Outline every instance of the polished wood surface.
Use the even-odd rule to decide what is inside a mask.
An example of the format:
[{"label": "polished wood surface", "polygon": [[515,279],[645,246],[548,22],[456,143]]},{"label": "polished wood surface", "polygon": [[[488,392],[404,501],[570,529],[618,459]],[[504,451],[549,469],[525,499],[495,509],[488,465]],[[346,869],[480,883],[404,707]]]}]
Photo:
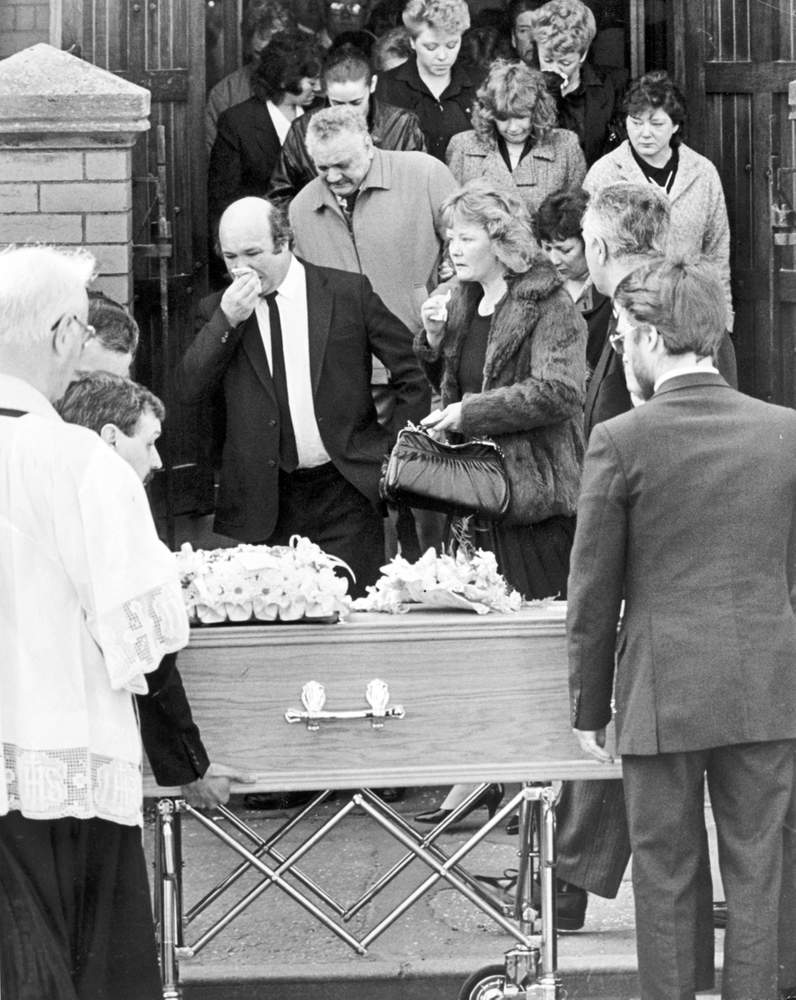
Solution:
[{"label": "polished wood surface", "polygon": [[[605,777],[618,771],[584,759],[569,725],[564,604],[506,615],[414,610],[405,615],[355,614],[347,621],[331,625],[287,625],[193,628],[189,645],[179,656],[179,667],[210,758],[257,774],[257,789],[345,788],[361,786],[422,785],[468,780],[544,780],[565,777]],[[319,681],[326,688],[325,710],[366,709],[365,687],[375,677],[389,684],[391,706],[403,705],[405,718],[386,718],[382,729],[374,729],[369,719],[321,720],[319,731],[309,732],[305,722],[288,724],[284,718],[287,708],[301,709],[301,689],[306,681]]]}]

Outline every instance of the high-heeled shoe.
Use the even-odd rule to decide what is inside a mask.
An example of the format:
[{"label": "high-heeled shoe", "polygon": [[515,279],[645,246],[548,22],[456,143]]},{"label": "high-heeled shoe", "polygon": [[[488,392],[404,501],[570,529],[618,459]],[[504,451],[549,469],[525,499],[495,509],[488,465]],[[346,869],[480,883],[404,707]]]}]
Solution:
[{"label": "high-heeled shoe", "polygon": [[[487,808],[490,820],[493,817],[504,795],[504,788],[502,784],[488,784],[483,790],[457,818],[461,820],[477,808],[483,806]],[[439,808],[415,815],[415,822],[436,825],[440,823],[452,813],[453,809]]]}]

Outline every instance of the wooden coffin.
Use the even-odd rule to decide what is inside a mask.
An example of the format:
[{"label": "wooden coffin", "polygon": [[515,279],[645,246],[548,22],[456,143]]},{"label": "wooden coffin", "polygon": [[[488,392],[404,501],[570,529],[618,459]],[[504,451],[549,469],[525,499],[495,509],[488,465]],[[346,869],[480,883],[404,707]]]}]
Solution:
[{"label": "wooden coffin", "polygon": [[[179,654],[178,663],[195,717],[212,760],[254,772],[258,789],[353,788],[492,780],[514,781],[609,776],[605,767],[583,759],[569,722],[564,605],[557,603],[545,608],[530,608],[511,615],[477,615],[459,611],[414,610],[402,616],[357,613],[345,622],[329,625],[272,625],[192,629],[190,645]],[[367,718],[322,720],[314,731],[304,722],[286,722],[287,709],[302,710],[301,687],[310,680],[322,683],[326,694],[325,710],[368,709],[364,691],[373,678],[388,684],[391,706],[403,706],[404,718],[388,717],[378,729]]]}]

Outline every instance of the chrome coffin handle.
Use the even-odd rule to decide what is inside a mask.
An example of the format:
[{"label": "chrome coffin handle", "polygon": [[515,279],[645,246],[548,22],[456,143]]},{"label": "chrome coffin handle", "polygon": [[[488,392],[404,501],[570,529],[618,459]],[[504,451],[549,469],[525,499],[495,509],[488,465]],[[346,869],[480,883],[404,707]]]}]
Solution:
[{"label": "chrome coffin handle", "polygon": [[405,718],[405,711],[402,705],[389,706],[389,689],[386,683],[378,679],[373,679],[368,684],[365,691],[365,698],[371,708],[364,709],[327,711],[323,709],[326,699],[325,687],[317,681],[310,681],[304,684],[301,691],[301,700],[305,710],[290,708],[285,712],[285,718],[288,723],[306,721],[308,731],[318,731],[320,720],[371,718],[371,728],[378,729],[383,728],[385,718]]}]

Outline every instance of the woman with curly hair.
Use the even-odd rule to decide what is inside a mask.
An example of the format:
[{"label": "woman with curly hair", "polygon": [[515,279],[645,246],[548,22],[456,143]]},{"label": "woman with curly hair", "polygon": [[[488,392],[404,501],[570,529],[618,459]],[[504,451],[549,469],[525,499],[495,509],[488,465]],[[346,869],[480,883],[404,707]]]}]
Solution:
[{"label": "woman with curly hair", "polygon": [[730,230],[723,188],[717,169],[711,161],[693,150],[682,141],[687,112],[684,97],[665,71],[655,71],[642,76],[630,85],[624,103],[628,138],[616,149],[602,157],[589,170],[583,186],[592,196],[604,188],[618,183],[651,184],[662,190],[668,198],[672,210],[667,246],[684,255],[706,256],[720,271],[727,304],[727,330],[733,329],[733,312],[730,282]]},{"label": "woman with curly hair", "polygon": [[446,156],[449,167],[460,185],[476,177],[483,177],[497,185],[519,194],[532,214],[546,197],[556,190],[580,186],[586,173],[585,161],[575,133],[556,127],[556,109],[541,73],[518,61],[495,60],[484,83],[478,91],[472,118],[473,130],[456,134],[451,140]]},{"label": "woman with curly hair", "polygon": [[[439,289],[421,306],[422,329],[415,341],[416,354],[433,387],[441,392],[442,408],[425,418],[423,424],[458,439],[490,437],[502,448],[511,490],[509,513],[498,523],[472,518],[473,545],[494,552],[500,571],[511,585],[529,599],[565,594],[576,503],[584,452],[583,411],[586,370],[586,325],[553,267],[538,250],[522,200],[514,193],[503,191],[483,179],[475,179],[445,201],[442,212],[450,234],[450,254],[457,274],[444,290]],[[458,785],[439,809],[415,817],[420,822],[438,823],[469,790]],[[485,805],[493,812],[503,790],[491,785],[471,806]]]},{"label": "woman with curly hair", "polygon": [[413,57],[397,67],[379,75],[376,91],[377,98],[386,103],[414,112],[419,119],[429,153],[444,161],[448,141],[454,135],[469,128],[476,87],[475,81],[469,72],[457,62],[463,34],[471,22],[466,0],[409,0],[402,16],[410,35]]}]

